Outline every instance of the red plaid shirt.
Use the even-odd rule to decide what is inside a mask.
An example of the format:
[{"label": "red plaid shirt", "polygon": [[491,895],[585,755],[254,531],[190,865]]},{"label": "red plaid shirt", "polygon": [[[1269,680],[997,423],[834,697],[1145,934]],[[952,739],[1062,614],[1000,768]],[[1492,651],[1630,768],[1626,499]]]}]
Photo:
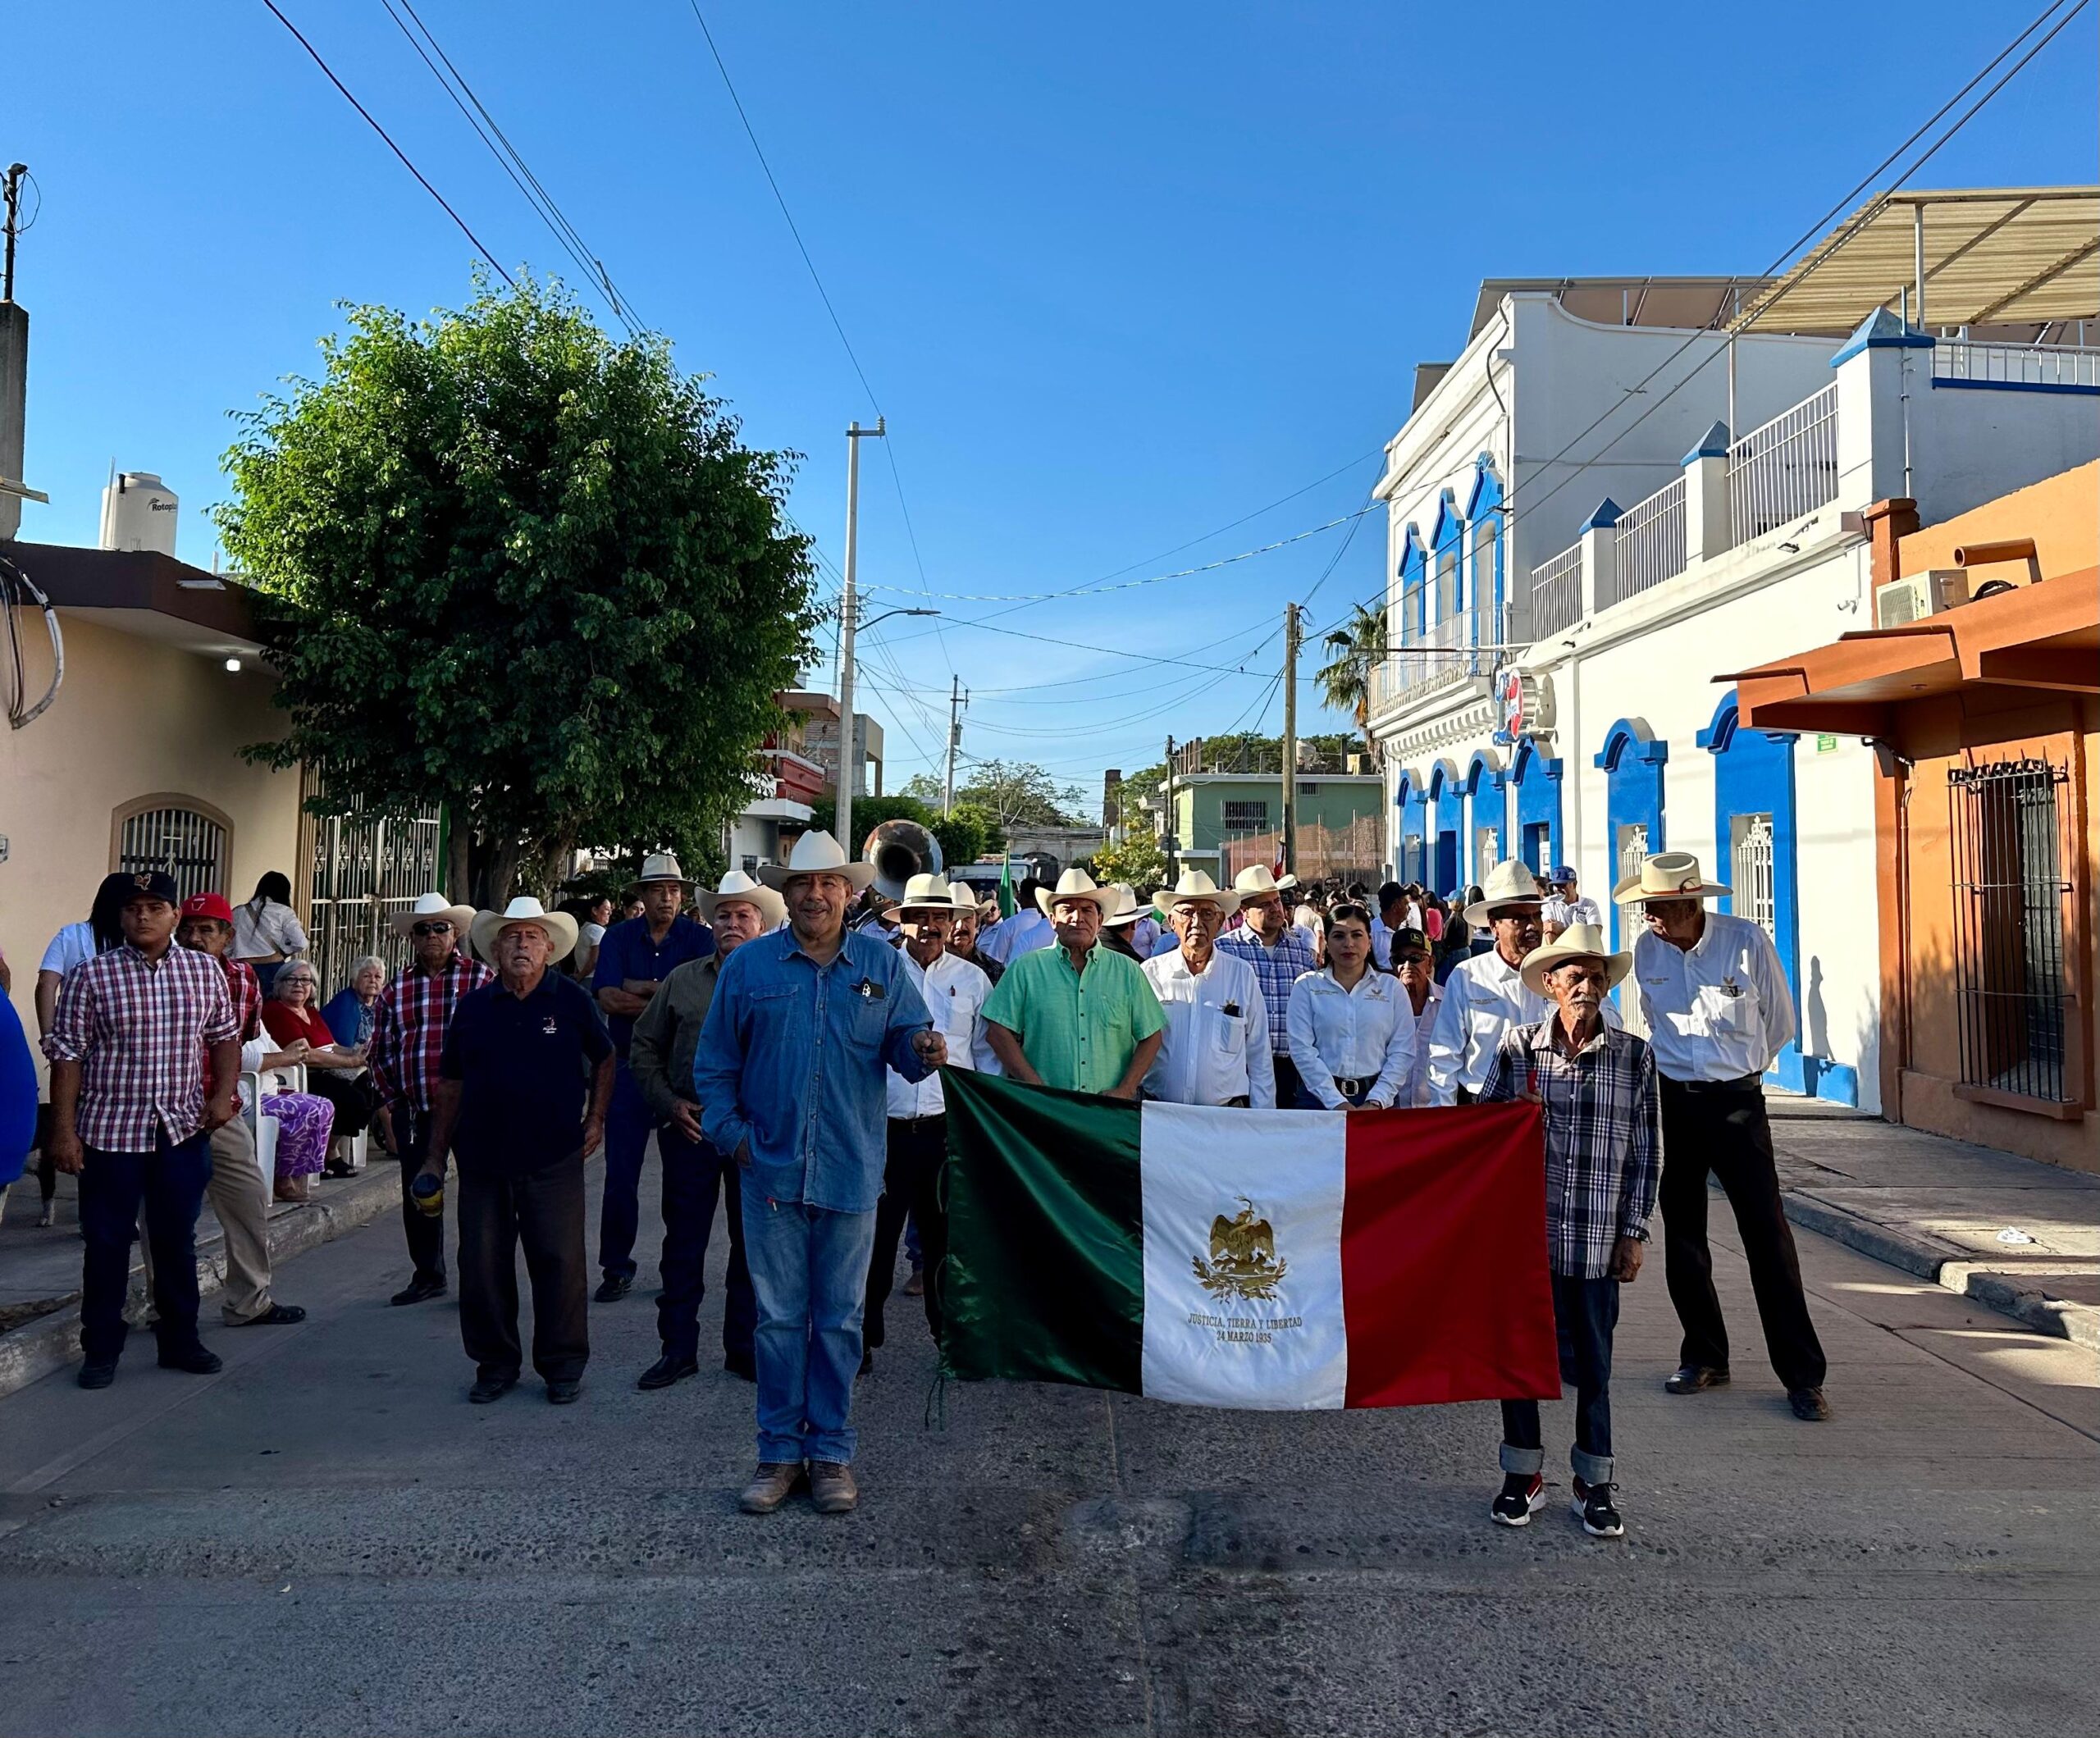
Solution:
[{"label": "red plaid shirt", "polygon": [[210,1045],[237,1039],[240,1029],[225,975],[209,956],[172,946],[155,962],[127,943],[84,962],[66,975],[44,1051],[50,1061],[80,1063],[84,1071],[75,1127],[83,1145],[107,1152],[150,1152],[161,1129],[172,1143],[187,1139],[203,1125],[204,1088],[198,1057]]},{"label": "red plaid shirt", "polygon": [[433,973],[412,967],[400,974],[381,992],[377,1005],[371,1060],[373,1082],[385,1104],[405,1101],[416,1111],[429,1111],[445,1033],[454,1009],[463,996],[494,980],[494,973],[455,949],[443,967]]},{"label": "red plaid shirt", "polygon": [[[251,967],[226,955],[214,956],[223,973],[237,1023],[239,1039],[244,1045],[259,1033],[262,996],[258,979]],[[214,1082],[209,1047],[203,1055],[203,1089],[208,1097]]]}]

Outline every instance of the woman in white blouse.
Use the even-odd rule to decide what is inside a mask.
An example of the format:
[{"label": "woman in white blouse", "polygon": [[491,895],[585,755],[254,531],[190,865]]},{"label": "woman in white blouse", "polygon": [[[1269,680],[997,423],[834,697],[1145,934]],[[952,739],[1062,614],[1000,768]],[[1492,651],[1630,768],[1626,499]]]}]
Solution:
[{"label": "woman in white blouse", "polygon": [[251,965],[266,996],[270,994],[278,968],[292,956],[306,952],[310,942],[290,905],[291,889],[288,878],[278,871],[262,874],[249,901],[234,909],[235,934],[231,946],[232,956]]},{"label": "woman in white blouse", "polygon": [[1396,1102],[1410,1072],[1415,1043],[1413,1010],[1397,978],[1372,969],[1370,915],[1361,905],[1345,903],[1333,906],[1326,915],[1326,967],[1300,977],[1294,986],[1286,1021],[1290,1051],[1301,1078],[1300,1108],[1389,1107]]}]

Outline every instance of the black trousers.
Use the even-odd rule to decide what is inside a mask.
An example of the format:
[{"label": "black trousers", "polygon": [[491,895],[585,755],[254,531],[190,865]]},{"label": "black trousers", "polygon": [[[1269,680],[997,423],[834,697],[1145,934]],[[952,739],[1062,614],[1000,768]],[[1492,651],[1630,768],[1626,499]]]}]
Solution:
[{"label": "black trousers", "polygon": [[945,1115],[934,1115],[911,1120],[890,1119],[888,1124],[884,1191],[877,1206],[874,1240],[869,1271],[863,1319],[863,1345],[870,1350],[884,1343],[884,1307],[891,1293],[898,1248],[907,1218],[915,1218],[920,1243],[925,1317],[938,1346],[942,1330],[939,1293],[947,1239],[945,1204],[939,1197],[939,1180],[946,1155]]},{"label": "black trousers", "polygon": [[352,1079],[348,1074],[309,1068],[307,1075],[307,1091],[329,1102],[335,1111],[331,1137],[354,1137],[365,1130],[373,1113],[376,1099],[367,1075]]},{"label": "black trousers", "polygon": [[738,1166],[710,1143],[689,1141],[673,1125],[658,1129],[664,1234],[659,1270],[662,1286],[657,1302],[659,1332],[665,1353],[682,1358],[696,1358],[699,1337],[698,1310],[705,1294],[704,1271],[718,1196],[724,1201],[729,1246],[722,1339],[725,1357],[747,1366],[753,1360],[757,1306],[745,1252]]},{"label": "black trousers", "polygon": [[[1586,1484],[1611,1483],[1613,1454],[1609,1388],[1614,1335],[1620,1310],[1619,1281],[1608,1276],[1595,1279],[1554,1274],[1550,1277],[1561,1380],[1577,1389],[1575,1471]],[[1526,1463],[1504,1468],[1519,1473],[1541,1471],[1543,1456],[1540,1403],[1526,1399],[1501,1402],[1505,1462],[1513,1458]]]},{"label": "black trousers", "polygon": [[1762,1090],[1755,1081],[1690,1086],[1664,1077],[1659,1092],[1664,1156],[1658,1198],[1666,1230],[1665,1267],[1668,1290],[1683,1329],[1681,1363],[1726,1368],[1730,1362],[1728,1335],[1713,1280],[1707,1226],[1710,1172],[1728,1195],[1745,1251],[1771,1364],[1787,1389],[1821,1386],[1827,1363],[1808,1312],[1794,1240],[1783,1211]]},{"label": "black trousers", "polygon": [[87,1147],[79,1180],[79,1212],[84,1243],[81,1310],[83,1354],[87,1362],[115,1362],[127,1337],[124,1313],[131,1252],[143,1204],[151,1254],[157,1337],[163,1351],[180,1353],[199,1347],[199,1298],[194,1232],[211,1172],[210,1136],[201,1129],[181,1143],[171,1143],[161,1129],[153,1152],[116,1152]]},{"label": "black trousers", "polygon": [[390,1112],[390,1124],[399,1159],[403,1225],[415,1276],[445,1283],[447,1279],[443,1217],[427,1216],[415,1202],[410,1188],[427,1154],[432,1113],[426,1110],[416,1110],[404,1100],[395,1102]]},{"label": "black trousers", "polygon": [[532,1358],[534,1369],[548,1381],[579,1379],[587,1360],[588,1268],[585,1248],[585,1187],[582,1157],[575,1155],[534,1170],[515,1175],[462,1166],[458,1177],[460,1315],[463,1346],[482,1375],[515,1375],[522,1367],[516,1257],[522,1244],[532,1292],[533,1311]]},{"label": "black trousers", "polygon": [[1276,1105],[1281,1108],[1299,1108],[1300,1077],[1294,1060],[1286,1053],[1277,1053],[1272,1058],[1276,1089]]}]

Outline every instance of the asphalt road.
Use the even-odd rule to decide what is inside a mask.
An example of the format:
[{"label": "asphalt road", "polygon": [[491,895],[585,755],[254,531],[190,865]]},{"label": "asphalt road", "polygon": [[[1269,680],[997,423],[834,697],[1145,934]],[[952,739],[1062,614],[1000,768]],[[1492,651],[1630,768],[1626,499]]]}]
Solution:
[{"label": "asphalt road", "polygon": [[1838,1416],[1813,1427],[1793,1421],[1760,1358],[1741,1261],[1717,1254],[1737,1345],[1735,1387],[1687,1400],[1661,1394],[1676,1337],[1657,1260],[1626,1299],[1614,1398],[1628,1540],[1591,1541],[1566,1512],[1568,1406],[1548,1409],[1554,1504],[1524,1533],[1489,1526],[1498,1426],[1492,1407],[1300,1416],[1203,1412],[1053,1387],[949,1389],[944,1429],[929,1424],[933,1354],[910,1314],[861,1393],[862,1512],[829,1521],[797,1504],[763,1521],[735,1512],[751,1450],[751,1389],[718,1370],[658,1395],[632,1386],[655,1349],[648,1290],[592,1311],[594,1358],[580,1405],[550,1408],[532,1382],[494,1407],[469,1408],[453,1307],[386,1307],[404,1266],[391,1220],[298,1259],[277,1289],[313,1313],[294,1330],[207,1331],[226,1370],[202,1380],[159,1371],[136,1339],[115,1388],[88,1394],[61,1375],[0,1403],[0,1585],[7,1589],[2,1733],[1109,1732],[2062,1734],[2092,1727],[2100,1663],[2095,1359],[1811,1235],[1803,1243]]}]

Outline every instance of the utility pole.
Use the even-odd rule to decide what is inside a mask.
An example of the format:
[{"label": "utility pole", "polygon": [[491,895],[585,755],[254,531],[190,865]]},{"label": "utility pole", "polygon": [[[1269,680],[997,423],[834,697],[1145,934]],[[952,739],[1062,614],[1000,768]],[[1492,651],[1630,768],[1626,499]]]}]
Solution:
[{"label": "utility pole", "polygon": [[1165,768],[1163,818],[1165,823],[1164,837],[1166,846],[1166,880],[1171,887],[1179,879],[1176,870],[1177,819],[1174,793],[1175,742],[1170,733],[1166,739],[1164,760]]},{"label": "utility pole", "polygon": [[859,777],[858,746],[854,722],[855,636],[857,626],[858,600],[856,587],[858,443],[862,437],[884,438],[886,431],[883,417],[873,430],[863,429],[856,420],[848,428],[849,454],[847,490],[847,522],[842,572],[839,664],[839,754],[834,823],[839,843],[850,860],[857,853],[852,831],[852,807]]},{"label": "utility pole", "polygon": [[1300,644],[1300,608],[1294,603],[1287,603],[1285,614],[1285,656],[1283,691],[1281,853],[1284,872],[1294,874],[1297,814],[1295,801],[1297,744],[1296,712],[1296,668]]},{"label": "utility pole", "polygon": [[0,263],[0,541],[13,541],[18,531],[23,500],[47,501],[48,496],[27,486],[25,481],[26,384],[30,315],[14,299],[16,255],[22,180],[28,174],[27,166],[16,162],[6,168],[0,198],[4,203],[4,262]]},{"label": "utility pole", "polygon": [[968,701],[967,691],[961,689],[959,675],[952,674],[951,716],[947,740],[943,787],[943,814],[952,814],[953,805],[956,767],[961,738],[960,717]]}]

